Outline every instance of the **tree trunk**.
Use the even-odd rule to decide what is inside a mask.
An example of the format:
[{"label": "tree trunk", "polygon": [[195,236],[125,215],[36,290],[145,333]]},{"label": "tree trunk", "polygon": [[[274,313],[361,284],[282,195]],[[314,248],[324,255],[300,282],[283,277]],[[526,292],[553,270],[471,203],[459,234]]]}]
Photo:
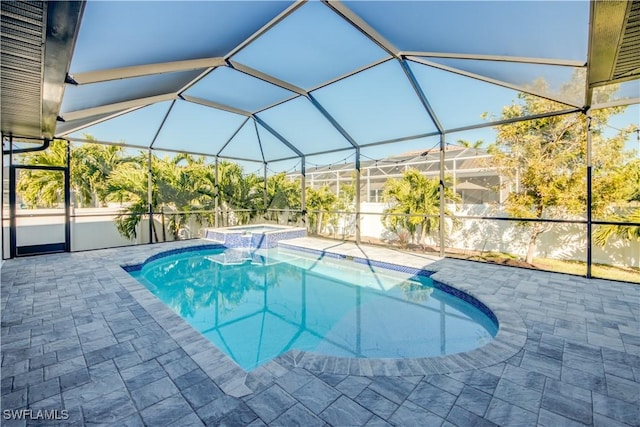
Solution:
[{"label": "tree trunk", "polygon": [[317,216],[316,233],[318,235],[320,235],[322,227],[322,222],[323,212],[318,212]]},{"label": "tree trunk", "polygon": [[[533,262],[533,258],[536,247],[537,240],[540,234],[547,230],[544,225],[540,223],[532,223],[532,229],[527,251],[526,260],[527,263],[532,264]],[[544,210],[544,206],[540,204],[536,208],[537,217],[541,218]]]},{"label": "tree trunk", "polygon": [[526,258],[526,263],[533,264],[533,257],[535,252],[537,240],[539,236],[544,230],[540,229],[537,225],[534,225],[531,234],[529,241],[527,253]]},{"label": "tree trunk", "polygon": [[425,223],[424,221],[421,225],[421,232],[420,239],[418,243],[424,247],[425,245],[425,240],[427,228]]}]

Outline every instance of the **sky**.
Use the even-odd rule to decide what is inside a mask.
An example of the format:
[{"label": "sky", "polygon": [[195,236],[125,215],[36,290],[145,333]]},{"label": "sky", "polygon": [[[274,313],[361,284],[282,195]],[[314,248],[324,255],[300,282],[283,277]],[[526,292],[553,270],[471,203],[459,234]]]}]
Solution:
[{"label": "sky", "polygon": [[[425,57],[406,62],[405,67],[323,4],[310,1],[229,59],[304,88],[355,142],[364,145],[397,138],[436,132],[437,128],[411,83],[413,78],[441,124],[447,130],[499,119],[503,107],[518,101],[518,87],[531,87],[539,77],[549,83],[545,89],[536,89],[543,95],[581,107],[581,96],[564,96],[560,90],[582,67]],[[344,3],[402,51],[499,55],[567,60],[576,65],[586,62],[589,6],[588,1],[524,2],[351,2]],[[70,73],[225,55],[287,6],[288,2],[91,2],[87,3]],[[309,100],[298,97],[256,114],[278,133],[276,137],[264,128],[256,125],[241,115],[213,109],[182,100],[161,102],[70,135],[79,138],[86,132],[103,141],[119,141],[162,149],[173,149],[240,157],[261,162],[297,155],[277,139],[282,137],[305,153],[352,147],[350,143]],[[194,70],[68,87],[60,114],[170,92],[172,88],[182,88],[203,70]],[[226,67],[217,69],[186,90],[184,94],[253,112],[297,96],[292,92]],[[362,149],[371,159],[433,146],[433,137],[396,144]],[[493,141],[496,133],[490,128],[448,135],[447,142],[454,143],[459,139]],[[637,104],[610,122],[615,128],[639,122]],[[345,151],[307,159],[309,164],[340,162],[353,152]],[[325,87],[319,86],[348,72],[380,62],[377,66]],[[499,85],[468,77],[477,75],[503,82]],[[630,95],[640,97],[640,91],[633,85]],[[298,159],[277,165],[286,167]]]}]

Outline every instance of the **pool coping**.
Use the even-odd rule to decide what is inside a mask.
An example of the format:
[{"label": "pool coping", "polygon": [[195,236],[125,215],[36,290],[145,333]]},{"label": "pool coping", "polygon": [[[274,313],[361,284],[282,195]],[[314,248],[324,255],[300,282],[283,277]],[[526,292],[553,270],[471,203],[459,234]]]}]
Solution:
[{"label": "pool coping", "polygon": [[[164,254],[198,250],[213,246],[208,240],[182,242],[179,248],[158,247],[150,257],[148,252],[137,259],[131,259],[126,263],[109,268],[122,285],[155,320],[216,383],[226,393],[235,397],[242,397],[251,394],[270,378],[282,376],[292,368],[302,368],[318,373],[371,376],[400,376],[444,374],[483,368],[505,361],[519,352],[524,346],[527,336],[527,329],[522,317],[497,296],[484,292],[472,283],[439,277],[435,260],[431,269],[421,269],[438,282],[463,292],[484,304],[495,316],[499,324],[498,332],[492,341],[481,347],[467,352],[435,357],[367,359],[330,356],[299,350],[291,350],[248,372],[243,369],[154,295],[125,270],[128,266],[143,263],[152,258],[156,259]],[[325,256],[341,257],[340,251],[335,249],[317,251]],[[380,265],[398,265],[378,259],[367,258],[366,260]],[[290,241],[282,245],[299,250],[304,247]]]}]

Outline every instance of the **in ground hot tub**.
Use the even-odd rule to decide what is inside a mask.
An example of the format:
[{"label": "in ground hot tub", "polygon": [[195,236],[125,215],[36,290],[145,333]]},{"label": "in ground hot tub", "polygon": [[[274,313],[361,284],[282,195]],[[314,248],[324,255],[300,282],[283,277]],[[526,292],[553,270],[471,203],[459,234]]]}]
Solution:
[{"label": "in ground hot tub", "polygon": [[306,236],[306,228],[284,226],[268,224],[256,224],[221,228],[210,228],[205,230],[205,238],[222,244],[229,248],[268,248],[277,247],[278,241],[302,237]]}]

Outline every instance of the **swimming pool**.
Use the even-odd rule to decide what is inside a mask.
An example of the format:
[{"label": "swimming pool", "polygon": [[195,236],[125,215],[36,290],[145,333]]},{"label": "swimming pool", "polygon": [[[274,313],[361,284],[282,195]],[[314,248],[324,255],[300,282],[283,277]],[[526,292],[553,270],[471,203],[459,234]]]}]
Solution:
[{"label": "swimming pool", "polygon": [[130,272],[135,278],[243,368],[249,371],[292,349],[343,357],[390,358],[429,357],[468,351],[488,343],[497,334],[497,325],[480,303],[471,304],[444,291],[428,277],[359,264],[352,261],[280,249],[258,250],[217,249],[199,249],[157,257]]}]

